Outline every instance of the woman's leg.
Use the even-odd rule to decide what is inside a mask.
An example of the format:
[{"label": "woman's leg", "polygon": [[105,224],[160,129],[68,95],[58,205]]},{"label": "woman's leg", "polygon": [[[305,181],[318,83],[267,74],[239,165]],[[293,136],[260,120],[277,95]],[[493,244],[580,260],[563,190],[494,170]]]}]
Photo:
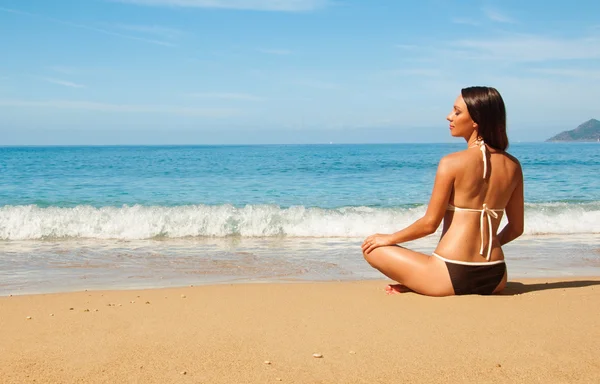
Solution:
[{"label": "woman's leg", "polygon": [[501,292],[505,289],[507,282],[507,271],[506,271],[501,281],[494,291],[493,294],[496,294]]},{"label": "woman's leg", "polygon": [[368,254],[363,254],[369,264],[380,271],[389,278],[418,293],[430,296],[445,296],[454,295],[454,291],[447,268],[444,262],[435,257],[427,255],[398,246],[389,246],[376,248]]}]

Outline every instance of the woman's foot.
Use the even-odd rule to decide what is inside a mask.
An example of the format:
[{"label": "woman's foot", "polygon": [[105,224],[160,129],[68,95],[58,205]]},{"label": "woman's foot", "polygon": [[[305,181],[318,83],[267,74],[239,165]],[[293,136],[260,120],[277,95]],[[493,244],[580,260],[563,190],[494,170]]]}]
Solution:
[{"label": "woman's foot", "polygon": [[390,295],[402,293],[413,292],[411,289],[401,284],[391,284],[387,286],[386,286],[385,290],[388,295]]}]

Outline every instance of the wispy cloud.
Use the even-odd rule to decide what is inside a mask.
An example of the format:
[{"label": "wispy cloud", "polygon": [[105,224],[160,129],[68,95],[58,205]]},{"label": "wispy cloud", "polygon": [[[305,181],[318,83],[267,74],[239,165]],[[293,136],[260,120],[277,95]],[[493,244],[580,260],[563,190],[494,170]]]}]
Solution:
[{"label": "wispy cloud", "polygon": [[494,39],[471,39],[455,41],[452,45],[466,50],[460,55],[469,59],[500,60],[518,62],[527,62],[561,60],[600,59],[600,38],[596,37],[570,38],[553,38],[542,36],[518,34],[506,36]]},{"label": "wispy cloud", "polygon": [[44,78],[44,80],[50,83],[67,87],[74,88],[85,88],[85,86],[81,84],[79,84],[72,82],[59,79],[49,78]]},{"label": "wispy cloud", "polygon": [[397,44],[393,46],[402,52],[398,58],[405,62],[429,63],[435,59],[429,56],[433,51],[438,51],[438,49],[431,45],[431,42],[424,42],[418,45],[414,44]]},{"label": "wispy cloud", "polygon": [[414,50],[420,48],[416,45],[408,44],[396,44],[395,47],[400,49],[409,50]]},{"label": "wispy cloud", "polygon": [[480,22],[467,18],[453,18],[452,21],[453,23],[458,24],[474,26],[479,26],[481,25]]},{"label": "wispy cloud", "polygon": [[80,70],[76,68],[64,66],[51,66],[47,68],[55,72],[66,75],[71,75],[75,74],[80,73]]},{"label": "wispy cloud", "polygon": [[338,84],[324,81],[313,80],[309,79],[305,79],[303,80],[299,80],[292,82],[292,84],[312,88],[324,90],[330,90],[339,89],[342,87]]},{"label": "wispy cloud", "polygon": [[[60,65],[53,65],[45,67],[44,69],[55,74],[53,75],[59,74],[63,76],[82,76],[97,75],[101,73],[113,72],[116,68],[102,67],[85,67],[73,66],[58,64]],[[53,77],[51,74],[49,77]]]},{"label": "wispy cloud", "polygon": [[262,53],[275,55],[279,55],[283,56],[285,55],[289,55],[293,54],[293,51],[285,49],[259,49],[258,51]]},{"label": "wispy cloud", "polygon": [[441,75],[440,69],[432,68],[401,68],[399,69],[395,69],[384,71],[384,75],[385,74],[396,76],[411,76],[432,77],[436,77]]},{"label": "wispy cloud", "polygon": [[482,9],[482,10],[486,17],[491,20],[495,22],[504,23],[508,23],[512,24],[516,23],[516,20],[497,9],[489,7],[486,7]]},{"label": "wispy cloud", "polygon": [[39,108],[49,108],[75,110],[82,110],[108,112],[137,113],[146,113],[167,114],[188,116],[207,117],[227,117],[235,115],[240,112],[236,110],[227,108],[207,108],[185,107],[161,105],[140,105],[122,104],[106,103],[83,101],[57,100],[36,101],[7,99],[0,99],[0,107]]},{"label": "wispy cloud", "polygon": [[150,6],[185,7],[230,9],[245,10],[268,11],[293,12],[312,11],[327,6],[330,0],[108,0],[108,1]]},{"label": "wispy cloud", "polygon": [[531,72],[541,74],[562,77],[579,78],[589,80],[596,80],[600,79],[600,70],[586,69],[559,68],[535,68],[530,70]]},{"label": "wispy cloud", "polygon": [[159,40],[150,39],[133,36],[116,32],[94,27],[89,26],[70,23],[66,24],[79,28],[97,32],[100,33],[113,36],[141,42],[157,45],[171,47],[175,46],[175,44]]},{"label": "wispy cloud", "polygon": [[26,15],[30,16],[31,15],[30,13],[14,9],[2,7],[0,7],[0,11],[8,13],[18,14],[21,15]]},{"label": "wispy cloud", "polygon": [[117,37],[151,44],[165,46],[175,46],[172,43],[159,40],[150,39],[134,36],[113,31],[88,25],[80,24],[38,14],[26,12],[18,10],[0,7],[0,11],[36,18],[41,19],[46,21],[71,27]]},{"label": "wispy cloud", "polygon": [[228,100],[245,101],[263,101],[264,98],[250,94],[242,93],[189,93],[188,96],[197,98],[212,99]]},{"label": "wispy cloud", "polygon": [[183,35],[184,33],[183,31],[178,29],[166,27],[155,25],[141,25],[119,24],[115,24],[114,27],[118,29],[150,35],[165,39],[175,39]]}]

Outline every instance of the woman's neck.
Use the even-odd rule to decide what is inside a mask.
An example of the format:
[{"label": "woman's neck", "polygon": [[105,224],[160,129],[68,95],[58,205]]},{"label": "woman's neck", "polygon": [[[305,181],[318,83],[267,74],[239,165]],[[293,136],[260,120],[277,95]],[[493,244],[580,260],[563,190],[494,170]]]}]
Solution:
[{"label": "woman's neck", "polygon": [[480,140],[478,135],[476,131],[474,131],[470,138],[467,139],[467,147],[469,148],[474,147],[480,145],[480,144],[482,140]]}]

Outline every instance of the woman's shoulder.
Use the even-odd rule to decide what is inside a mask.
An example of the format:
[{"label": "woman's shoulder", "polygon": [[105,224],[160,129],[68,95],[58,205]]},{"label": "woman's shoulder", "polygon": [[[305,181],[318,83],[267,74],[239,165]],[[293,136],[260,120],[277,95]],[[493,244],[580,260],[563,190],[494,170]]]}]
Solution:
[{"label": "woman's shoulder", "polygon": [[[456,171],[465,167],[465,164],[470,163],[476,158],[481,160],[481,152],[472,150],[470,147],[466,149],[448,154],[442,157],[439,163],[439,168]],[[521,171],[521,165],[519,161],[516,157],[505,151],[490,151],[490,153],[500,155],[516,170]]]},{"label": "woman's shoulder", "polygon": [[[458,165],[462,162],[466,160],[467,158],[471,157],[475,154],[467,149],[459,151],[450,153],[442,157],[439,164],[444,164],[449,166],[452,165]],[[478,156],[481,156],[480,152]]]},{"label": "woman's shoulder", "polygon": [[505,151],[497,151],[495,152],[491,152],[500,155],[504,158],[504,164],[516,171],[517,173],[521,173],[522,172],[521,165],[519,161],[516,157]]},{"label": "woman's shoulder", "polygon": [[502,154],[504,155],[517,166],[518,166],[520,169],[521,165],[519,161],[516,157],[505,151],[503,151]]},{"label": "woman's shoulder", "polygon": [[465,155],[466,157],[466,151],[457,151],[459,152],[454,152],[446,155],[441,158],[438,165],[438,170],[447,173],[454,173],[461,167],[461,163],[463,166],[466,160]]}]

